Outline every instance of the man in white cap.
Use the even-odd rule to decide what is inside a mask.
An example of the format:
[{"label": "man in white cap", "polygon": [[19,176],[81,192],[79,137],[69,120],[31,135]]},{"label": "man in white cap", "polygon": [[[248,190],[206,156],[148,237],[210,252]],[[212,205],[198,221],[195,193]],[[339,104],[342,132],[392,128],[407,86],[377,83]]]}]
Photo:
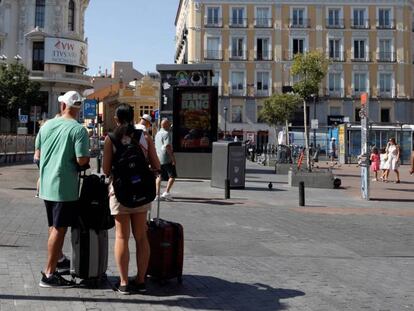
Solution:
[{"label": "man in white cap", "polygon": [[148,128],[150,128],[152,121],[152,120],[151,116],[147,114],[143,114],[141,117],[140,122],[137,124],[135,126],[136,129],[140,129],[144,131],[147,131]]},{"label": "man in white cap", "polygon": [[78,215],[77,211],[78,191],[78,168],[89,164],[89,141],[87,131],[76,119],[84,99],[77,91],[69,91],[58,98],[61,110],[61,117],[51,119],[42,126],[36,138],[35,149],[40,153],[40,186],[39,197],[43,199],[45,203],[49,228],[48,249],[47,263],[39,284],[42,287],[71,287],[75,284],[62,277],[60,273],[67,271],[70,265],[70,260],[63,255],[62,251],[66,230],[75,223]]}]

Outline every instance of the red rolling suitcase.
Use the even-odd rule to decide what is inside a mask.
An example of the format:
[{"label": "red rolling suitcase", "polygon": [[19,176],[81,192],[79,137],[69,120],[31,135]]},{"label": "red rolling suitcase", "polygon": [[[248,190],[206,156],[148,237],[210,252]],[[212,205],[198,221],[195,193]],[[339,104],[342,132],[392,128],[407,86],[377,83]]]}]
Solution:
[{"label": "red rolling suitcase", "polygon": [[162,283],[170,279],[177,278],[178,283],[182,283],[184,246],[184,239],[183,228],[181,224],[165,220],[159,218],[160,200],[157,200],[157,217],[149,220],[148,227],[148,237],[151,251],[149,264],[147,274]]}]

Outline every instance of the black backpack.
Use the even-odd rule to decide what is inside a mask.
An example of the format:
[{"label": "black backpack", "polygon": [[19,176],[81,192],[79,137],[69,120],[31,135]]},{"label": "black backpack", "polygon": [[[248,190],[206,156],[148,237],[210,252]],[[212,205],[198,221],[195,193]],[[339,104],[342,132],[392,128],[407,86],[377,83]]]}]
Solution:
[{"label": "black backpack", "polygon": [[109,136],[116,149],[112,163],[113,186],[117,200],[125,207],[133,208],[138,207],[151,202],[155,199],[156,194],[155,185],[155,174],[149,169],[149,164],[139,144],[140,138],[144,131],[135,129],[131,138],[131,143],[124,145],[115,137],[113,133],[110,133]]},{"label": "black backpack", "polygon": [[114,217],[110,214],[109,203],[109,199],[108,186],[105,182],[105,177],[92,174],[88,175],[84,174],[81,178],[83,179],[79,202],[80,226],[85,229],[104,230],[110,229],[115,226]]}]

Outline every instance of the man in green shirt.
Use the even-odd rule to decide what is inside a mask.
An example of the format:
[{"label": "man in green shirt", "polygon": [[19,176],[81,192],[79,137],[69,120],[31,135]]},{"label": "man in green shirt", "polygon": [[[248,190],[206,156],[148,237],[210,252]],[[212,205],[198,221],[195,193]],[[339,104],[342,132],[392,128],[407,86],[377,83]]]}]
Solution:
[{"label": "man in green shirt", "polygon": [[[58,98],[63,116],[47,121],[41,128],[36,139],[35,149],[40,155],[40,182],[39,197],[43,199],[46,207],[49,229],[47,264],[42,276],[39,286],[44,287],[69,287],[73,284],[62,277],[56,270],[59,260],[63,255],[62,251],[65,235],[68,227],[73,225],[77,218],[78,182],[78,166],[83,166],[89,164],[89,140],[87,130],[75,120],[84,99],[75,91],[69,91]],[[71,263],[66,259],[67,264]]]}]

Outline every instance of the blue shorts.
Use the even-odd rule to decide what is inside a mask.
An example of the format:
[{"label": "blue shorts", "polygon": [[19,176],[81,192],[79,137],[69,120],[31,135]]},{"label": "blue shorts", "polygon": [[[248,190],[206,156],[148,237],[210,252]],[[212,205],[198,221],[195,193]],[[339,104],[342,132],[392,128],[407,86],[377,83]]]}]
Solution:
[{"label": "blue shorts", "polygon": [[76,226],[78,222],[78,201],[62,202],[57,202],[44,200],[46,208],[48,222],[48,226],[57,228],[62,227],[69,227]]}]

